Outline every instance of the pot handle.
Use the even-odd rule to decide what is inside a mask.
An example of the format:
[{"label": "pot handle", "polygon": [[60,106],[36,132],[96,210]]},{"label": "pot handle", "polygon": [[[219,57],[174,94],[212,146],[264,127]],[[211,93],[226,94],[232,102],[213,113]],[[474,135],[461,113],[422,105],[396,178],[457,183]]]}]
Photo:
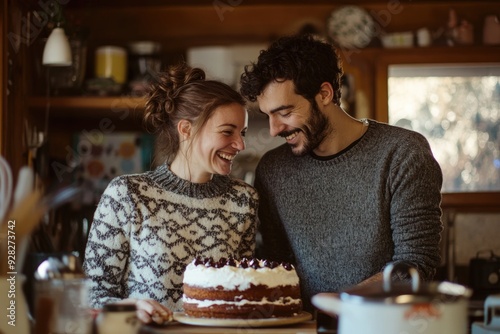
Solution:
[{"label": "pot handle", "polygon": [[338,294],[334,293],[320,293],[313,296],[311,300],[312,304],[319,309],[324,312],[331,315],[340,315],[342,311],[341,303],[342,303],[340,299]]},{"label": "pot handle", "polygon": [[[393,271],[397,266],[402,267],[402,264],[389,263],[386,267],[383,272],[383,288],[385,292],[391,292],[392,276]],[[411,276],[412,290],[413,292],[417,292],[419,290],[420,282],[420,278],[417,270],[412,267],[408,268],[405,264],[405,267],[408,271]]]},{"label": "pot handle", "polygon": [[484,325],[493,328],[499,328],[500,326],[500,318],[495,310],[499,308],[500,306],[500,294],[495,294],[497,295],[491,295],[486,298],[484,308]]}]

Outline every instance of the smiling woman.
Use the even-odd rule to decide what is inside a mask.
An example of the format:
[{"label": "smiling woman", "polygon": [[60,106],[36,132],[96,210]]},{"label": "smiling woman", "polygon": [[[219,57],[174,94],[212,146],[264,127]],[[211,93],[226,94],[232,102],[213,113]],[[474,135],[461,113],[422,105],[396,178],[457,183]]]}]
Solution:
[{"label": "smiling woman", "polygon": [[188,263],[197,256],[208,257],[250,257],[254,254],[258,195],[254,188],[242,181],[229,176],[235,156],[245,148],[244,138],[247,128],[247,115],[241,95],[224,83],[205,79],[205,71],[180,64],[159,75],[147,97],[145,119],[150,128],[157,136],[157,146],[162,153],[157,169],[141,174],[124,175],[113,179],[103,194],[95,214],[86,250],[84,267],[91,282],[90,293],[92,306],[96,308],[118,301],[135,303],[140,319],[145,322],[157,321],[153,315],[160,314],[159,323],[168,318],[172,311],[182,311],[182,274]]}]

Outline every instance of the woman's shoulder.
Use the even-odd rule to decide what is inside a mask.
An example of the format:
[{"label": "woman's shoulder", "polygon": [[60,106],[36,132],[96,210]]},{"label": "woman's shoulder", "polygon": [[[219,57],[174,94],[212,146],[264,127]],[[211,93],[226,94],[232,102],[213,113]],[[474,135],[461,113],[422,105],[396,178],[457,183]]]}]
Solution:
[{"label": "woman's shoulder", "polygon": [[242,192],[246,193],[250,195],[250,197],[258,197],[257,191],[254,187],[243,180],[235,177],[228,176],[232,185],[232,188],[236,189],[238,192]]},{"label": "woman's shoulder", "polygon": [[125,174],[119,175],[113,178],[110,182],[108,187],[116,187],[127,186],[134,183],[140,183],[147,182],[148,178],[148,173],[150,172],[144,172],[146,173],[129,174]]},{"label": "woman's shoulder", "polygon": [[255,188],[251,185],[245,181],[239,178],[238,178],[230,176],[229,175],[230,181],[233,185],[233,186],[238,187],[250,192],[255,191]]},{"label": "woman's shoulder", "polygon": [[144,185],[148,185],[152,182],[149,181],[148,172],[145,173],[135,174],[125,174],[114,177],[108,184],[103,194],[106,195],[111,195],[115,197],[119,195],[124,196],[129,193],[134,189],[142,188],[140,186]]}]

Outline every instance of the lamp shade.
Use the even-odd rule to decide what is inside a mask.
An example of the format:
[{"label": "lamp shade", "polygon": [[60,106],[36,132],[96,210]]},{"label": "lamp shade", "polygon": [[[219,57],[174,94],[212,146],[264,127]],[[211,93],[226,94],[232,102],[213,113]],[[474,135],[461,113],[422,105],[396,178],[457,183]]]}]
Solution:
[{"label": "lamp shade", "polygon": [[44,49],[43,54],[42,64],[48,66],[70,66],[72,63],[72,58],[70,45],[67,37],[65,33],[63,28],[55,27],[48,38]]}]

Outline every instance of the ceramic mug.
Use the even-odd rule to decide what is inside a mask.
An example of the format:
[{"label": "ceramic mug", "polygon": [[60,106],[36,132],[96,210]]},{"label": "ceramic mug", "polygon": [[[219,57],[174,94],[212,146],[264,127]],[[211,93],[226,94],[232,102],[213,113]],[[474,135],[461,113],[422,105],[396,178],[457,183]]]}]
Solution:
[{"label": "ceramic mug", "polygon": [[424,28],[419,29],[417,32],[417,42],[420,47],[426,47],[431,45],[432,43],[432,38],[431,33],[429,29],[424,27]]}]

